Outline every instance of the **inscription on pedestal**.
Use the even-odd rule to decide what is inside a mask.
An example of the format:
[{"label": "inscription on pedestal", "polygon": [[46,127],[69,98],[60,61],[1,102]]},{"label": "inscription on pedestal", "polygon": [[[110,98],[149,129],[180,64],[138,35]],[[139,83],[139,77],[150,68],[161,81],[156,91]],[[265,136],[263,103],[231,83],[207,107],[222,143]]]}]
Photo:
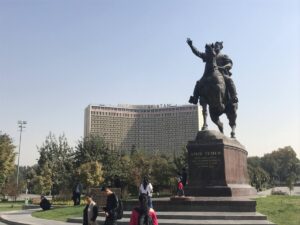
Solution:
[{"label": "inscription on pedestal", "polygon": [[206,151],[202,152],[193,152],[190,154],[191,158],[191,163],[195,169],[198,168],[211,168],[209,169],[217,168],[220,163],[222,163],[222,152],[218,151],[219,152],[215,151],[209,152],[210,151]]},{"label": "inscription on pedestal", "polygon": [[191,185],[209,186],[214,185],[225,185],[224,166],[224,154],[221,149],[213,148],[209,146],[203,146],[203,148],[195,148],[191,147],[189,150],[189,157],[190,177]]}]

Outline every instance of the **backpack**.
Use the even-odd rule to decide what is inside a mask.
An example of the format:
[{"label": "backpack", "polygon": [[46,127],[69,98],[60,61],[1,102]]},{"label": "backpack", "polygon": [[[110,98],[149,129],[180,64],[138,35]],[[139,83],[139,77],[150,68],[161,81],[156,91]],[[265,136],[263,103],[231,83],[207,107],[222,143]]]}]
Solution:
[{"label": "backpack", "polygon": [[117,201],[116,216],[117,220],[122,219],[123,215],[123,204],[120,198],[119,200],[117,197]]},{"label": "backpack", "polygon": [[148,215],[142,214],[139,209],[140,208],[136,208],[136,210],[139,214],[138,221],[138,225],[153,225],[152,217]]}]

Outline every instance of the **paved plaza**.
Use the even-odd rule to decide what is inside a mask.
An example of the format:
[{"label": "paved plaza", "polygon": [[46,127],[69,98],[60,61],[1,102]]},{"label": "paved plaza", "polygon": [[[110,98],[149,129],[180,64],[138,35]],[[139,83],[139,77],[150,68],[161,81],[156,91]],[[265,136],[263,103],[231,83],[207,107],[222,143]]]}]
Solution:
[{"label": "paved plaza", "polygon": [[78,223],[71,223],[49,220],[41,219],[33,217],[31,215],[32,211],[33,212],[37,210],[19,210],[21,211],[16,211],[6,212],[0,213],[0,225],[5,224],[27,225],[72,225],[76,224],[78,225]]}]

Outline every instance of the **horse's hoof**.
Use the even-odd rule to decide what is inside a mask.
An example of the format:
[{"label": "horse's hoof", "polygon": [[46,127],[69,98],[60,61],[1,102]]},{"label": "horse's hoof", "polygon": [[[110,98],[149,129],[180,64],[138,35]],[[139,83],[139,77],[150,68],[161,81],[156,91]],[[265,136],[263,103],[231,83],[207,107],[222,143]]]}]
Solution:
[{"label": "horse's hoof", "polygon": [[235,133],[233,132],[231,132],[231,138],[236,138],[235,135]]}]

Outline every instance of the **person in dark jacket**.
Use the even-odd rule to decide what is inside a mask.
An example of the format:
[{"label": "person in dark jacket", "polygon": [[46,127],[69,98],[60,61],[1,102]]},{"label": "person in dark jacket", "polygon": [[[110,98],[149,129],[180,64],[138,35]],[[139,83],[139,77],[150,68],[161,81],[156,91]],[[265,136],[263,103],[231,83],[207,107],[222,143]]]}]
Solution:
[{"label": "person in dark jacket", "polygon": [[51,208],[51,204],[48,199],[44,196],[43,195],[41,196],[40,207],[44,210],[49,210]]},{"label": "person in dark jacket", "polygon": [[98,213],[98,208],[96,204],[93,200],[91,195],[86,195],[85,200],[86,202],[86,206],[83,211],[83,225],[97,225],[97,221],[96,220]]},{"label": "person in dark jacket", "polygon": [[182,170],[181,175],[182,179],[181,180],[184,187],[186,186],[187,182],[187,172],[185,167],[183,167]]},{"label": "person in dark jacket", "polygon": [[78,182],[78,184],[77,182],[75,186],[74,184],[73,191],[72,199],[74,203],[74,207],[76,205],[80,205],[80,199],[83,188],[81,183]]},{"label": "person in dark jacket", "polygon": [[108,187],[103,187],[102,186],[101,191],[105,192],[105,193],[107,197],[106,206],[104,207],[103,208],[106,217],[104,225],[117,225],[117,215],[118,199],[115,193],[111,191]]}]

